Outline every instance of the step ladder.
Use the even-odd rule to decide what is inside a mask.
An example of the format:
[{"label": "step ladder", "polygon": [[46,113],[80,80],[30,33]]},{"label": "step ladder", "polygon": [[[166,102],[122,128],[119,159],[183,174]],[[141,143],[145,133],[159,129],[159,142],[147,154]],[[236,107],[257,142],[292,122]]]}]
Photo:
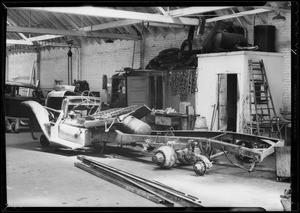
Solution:
[{"label": "step ladder", "polygon": [[281,138],[281,134],[279,126],[279,120],[276,113],[267,78],[266,71],[264,65],[263,60],[249,60],[249,91],[250,117],[251,118],[250,125],[250,134],[263,135],[269,134],[269,137],[277,137]]}]

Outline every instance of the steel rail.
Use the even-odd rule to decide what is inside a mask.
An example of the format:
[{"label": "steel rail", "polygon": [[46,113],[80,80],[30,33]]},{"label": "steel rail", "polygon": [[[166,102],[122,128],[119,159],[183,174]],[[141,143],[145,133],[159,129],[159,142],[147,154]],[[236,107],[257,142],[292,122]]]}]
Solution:
[{"label": "steel rail", "polygon": [[90,167],[85,164],[79,162],[75,162],[74,165],[79,168],[92,174],[103,179],[121,187],[129,191],[154,202],[157,203],[165,205],[169,207],[173,207],[174,205],[174,203],[172,203],[163,198],[152,193],[148,191],[146,191],[140,187],[135,187],[137,186],[133,185],[130,183],[125,182],[117,178],[112,175],[109,175],[99,171],[94,168]]},{"label": "steel rail", "polygon": [[199,199],[195,199],[195,197],[183,195],[185,193],[177,193],[172,190],[169,189],[161,186],[155,183],[150,181],[120,170],[91,159],[81,155],[82,156],[77,156],[77,158],[85,163],[95,166],[98,169],[104,170],[118,176],[118,177],[132,180],[133,181],[137,184],[141,185],[146,189],[148,189],[166,198],[167,199],[186,207],[203,207],[200,203]]}]

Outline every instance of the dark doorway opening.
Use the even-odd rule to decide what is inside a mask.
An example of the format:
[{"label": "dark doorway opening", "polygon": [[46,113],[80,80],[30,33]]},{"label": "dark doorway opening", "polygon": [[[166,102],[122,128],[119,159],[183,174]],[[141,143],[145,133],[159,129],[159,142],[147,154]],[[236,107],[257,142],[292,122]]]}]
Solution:
[{"label": "dark doorway opening", "polygon": [[227,74],[227,117],[227,131],[232,131],[236,132],[237,124],[236,126],[237,120],[237,78],[237,74]]},{"label": "dark doorway opening", "polygon": [[163,109],[163,80],[162,76],[151,76],[150,79],[150,94],[151,92],[150,99],[151,99],[150,103],[150,107],[152,108],[159,109]]}]

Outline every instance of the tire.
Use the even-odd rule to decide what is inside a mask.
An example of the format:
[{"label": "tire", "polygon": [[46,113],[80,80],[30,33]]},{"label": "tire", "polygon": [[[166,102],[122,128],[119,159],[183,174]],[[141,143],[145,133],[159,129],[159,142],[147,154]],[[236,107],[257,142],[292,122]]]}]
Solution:
[{"label": "tire", "polygon": [[43,133],[40,138],[40,143],[43,148],[48,148],[50,144],[49,140],[47,138]]},{"label": "tire", "polygon": [[[183,51],[192,51],[192,44],[191,40],[185,39],[187,40],[184,40],[181,46],[180,50]],[[188,47],[188,50],[186,50],[186,47]]]},{"label": "tire", "polygon": [[165,54],[178,52],[181,50],[178,48],[170,48],[163,50],[160,52],[159,51],[159,56],[161,54]]}]

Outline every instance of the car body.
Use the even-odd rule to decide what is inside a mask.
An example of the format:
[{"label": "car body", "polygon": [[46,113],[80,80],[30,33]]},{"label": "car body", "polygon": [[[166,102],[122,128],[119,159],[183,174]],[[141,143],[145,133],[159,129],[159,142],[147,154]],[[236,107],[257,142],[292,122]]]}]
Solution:
[{"label": "car body", "polygon": [[43,105],[45,101],[44,97],[42,92],[37,86],[30,84],[15,82],[9,82],[9,81],[5,83],[5,97],[4,101],[5,107],[4,106],[5,112],[5,116],[20,118],[28,118],[32,115],[30,111],[25,107],[21,105],[20,105],[23,101],[32,100],[37,102]]}]

